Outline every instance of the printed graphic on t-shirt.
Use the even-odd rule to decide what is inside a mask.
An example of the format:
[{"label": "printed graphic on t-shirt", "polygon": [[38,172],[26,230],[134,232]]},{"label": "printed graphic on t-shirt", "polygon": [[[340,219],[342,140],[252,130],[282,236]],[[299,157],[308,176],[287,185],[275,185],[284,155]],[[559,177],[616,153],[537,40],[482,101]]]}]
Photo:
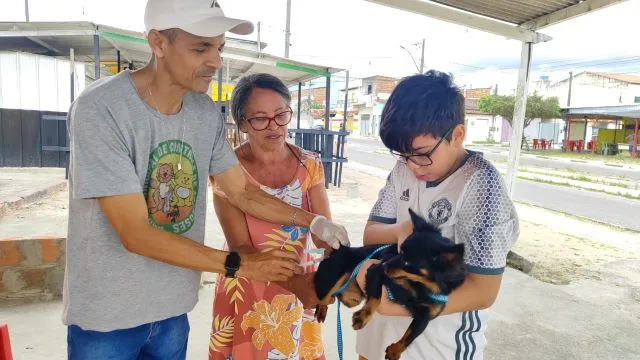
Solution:
[{"label": "printed graphic on t-shirt", "polygon": [[428,212],[428,218],[430,222],[436,225],[440,225],[448,221],[452,214],[452,205],[450,201],[446,198],[442,198],[432,203],[431,207]]},{"label": "printed graphic on t-shirt", "polygon": [[198,173],[193,152],[190,145],[178,140],[170,140],[160,143],[151,153],[150,158],[149,169],[145,183],[145,191],[149,213],[149,221],[152,225],[174,233],[181,234],[186,232],[193,226],[194,220],[193,211],[198,193]]}]

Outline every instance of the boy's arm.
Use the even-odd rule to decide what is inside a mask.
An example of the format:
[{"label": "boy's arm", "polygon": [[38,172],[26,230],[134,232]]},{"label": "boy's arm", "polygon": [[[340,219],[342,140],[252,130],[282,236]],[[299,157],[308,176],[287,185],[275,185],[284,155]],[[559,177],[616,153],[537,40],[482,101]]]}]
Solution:
[{"label": "boy's arm", "polygon": [[[458,213],[458,223],[455,229],[455,238],[465,243],[465,260],[468,274],[463,284],[450,294],[446,305],[443,314],[485,309],[491,306],[497,297],[500,287],[508,253],[519,234],[518,218],[513,204],[507,194],[501,175],[493,168],[479,170],[470,181],[463,197],[460,209]],[[386,290],[378,312],[384,315],[406,316],[409,314],[400,306],[391,302],[386,295]],[[365,270],[370,264],[363,266],[358,277],[358,283],[363,287]]]},{"label": "boy's arm", "polygon": [[[463,284],[450,294],[446,305],[441,315],[477,310],[485,309],[491,306],[494,302],[497,296],[501,283],[502,275],[481,275],[472,273],[468,275]],[[377,310],[378,313],[389,316],[411,316],[409,312],[400,305],[391,301],[387,295],[386,289],[383,289],[381,302]],[[357,278],[358,285],[363,289],[365,284],[365,275],[368,267],[378,262],[377,260],[370,260],[362,266]]]},{"label": "boy's arm", "polygon": [[366,225],[363,236],[363,245],[398,243],[404,240],[413,230],[413,226],[410,220],[405,221],[401,223],[397,223],[397,203],[394,176],[394,169],[389,175],[384,187],[379,191],[378,198],[371,211],[369,216],[369,220]]}]

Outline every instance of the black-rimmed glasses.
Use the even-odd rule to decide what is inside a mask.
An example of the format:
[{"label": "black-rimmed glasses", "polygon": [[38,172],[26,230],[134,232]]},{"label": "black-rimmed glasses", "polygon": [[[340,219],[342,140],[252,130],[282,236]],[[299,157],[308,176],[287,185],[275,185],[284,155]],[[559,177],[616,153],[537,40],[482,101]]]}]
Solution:
[{"label": "black-rimmed glasses", "polygon": [[400,161],[406,164],[409,161],[419,166],[427,167],[433,164],[431,157],[438,148],[443,141],[449,136],[455,127],[453,127],[446,132],[440,139],[436,144],[433,149],[425,153],[409,154],[409,155],[391,151],[391,154],[395,157]]},{"label": "black-rimmed glasses", "polygon": [[278,126],[284,126],[290,123],[292,116],[292,109],[287,110],[283,111],[276,114],[272,117],[263,116],[250,118],[246,120],[255,131],[261,131],[267,129],[273,120]]}]

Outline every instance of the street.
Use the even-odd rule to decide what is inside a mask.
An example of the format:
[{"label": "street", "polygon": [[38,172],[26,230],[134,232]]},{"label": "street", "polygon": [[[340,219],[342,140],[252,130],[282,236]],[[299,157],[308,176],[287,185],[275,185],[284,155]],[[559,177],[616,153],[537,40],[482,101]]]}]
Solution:
[{"label": "street", "polygon": [[[588,173],[598,175],[604,175],[622,177],[629,179],[640,180],[640,171],[635,170],[623,167],[600,166],[587,163],[564,161],[560,161],[555,159],[543,158],[545,153],[541,152],[540,157],[526,156],[521,156],[520,161],[520,165],[525,166],[533,166],[564,170],[570,168],[582,173]],[[354,148],[363,151],[369,151],[374,152],[385,148],[381,141],[369,139],[358,139],[350,137],[348,140],[349,148]],[[472,146],[468,149],[482,151],[487,159],[493,161],[506,162],[508,158],[508,148],[482,149],[476,149]]]},{"label": "street", "polygon": [[[583,190],[525,180],[517,179],[515,189],[514,200],[573,215],[633,230],[640,231],[640,223],[637,218],[640,213],[640,201],[634,200]],[[347,156],[350,162],[389,171],[395,163],[395,158],[381,150],[385,147],[380,141],[349,138]],[[602,175],[606,170],[609,174],[613,171],[624,173],[627,178],[640,178],[640,173],[629,169],[602,167],[580,163],[571,163],[571,167],[583,173],[588,172]],[[541,160],[546,168],[553,165],[561,165],[549,160],[526,158],[522,157],[520,163],[537,166]],[[493,162],[507,159],[501,154],[485,153],[485,157]],[[562,163],[562,169],[566,169],[569,164]]]}]

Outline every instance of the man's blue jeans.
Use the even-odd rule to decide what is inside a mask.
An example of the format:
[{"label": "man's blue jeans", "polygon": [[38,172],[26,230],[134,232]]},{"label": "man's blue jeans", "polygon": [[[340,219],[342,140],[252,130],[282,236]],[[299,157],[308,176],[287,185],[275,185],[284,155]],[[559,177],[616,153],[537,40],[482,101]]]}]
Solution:
[{"label": "man's blue jeans", "polygon": [[74,325],[68,327],[68,360],[75,360],[173,360],[186,360],[188,337],[190,328],[187,315],[183,315],[156,322],[145,324],[134,328],[102,332],[84,330]]}]

